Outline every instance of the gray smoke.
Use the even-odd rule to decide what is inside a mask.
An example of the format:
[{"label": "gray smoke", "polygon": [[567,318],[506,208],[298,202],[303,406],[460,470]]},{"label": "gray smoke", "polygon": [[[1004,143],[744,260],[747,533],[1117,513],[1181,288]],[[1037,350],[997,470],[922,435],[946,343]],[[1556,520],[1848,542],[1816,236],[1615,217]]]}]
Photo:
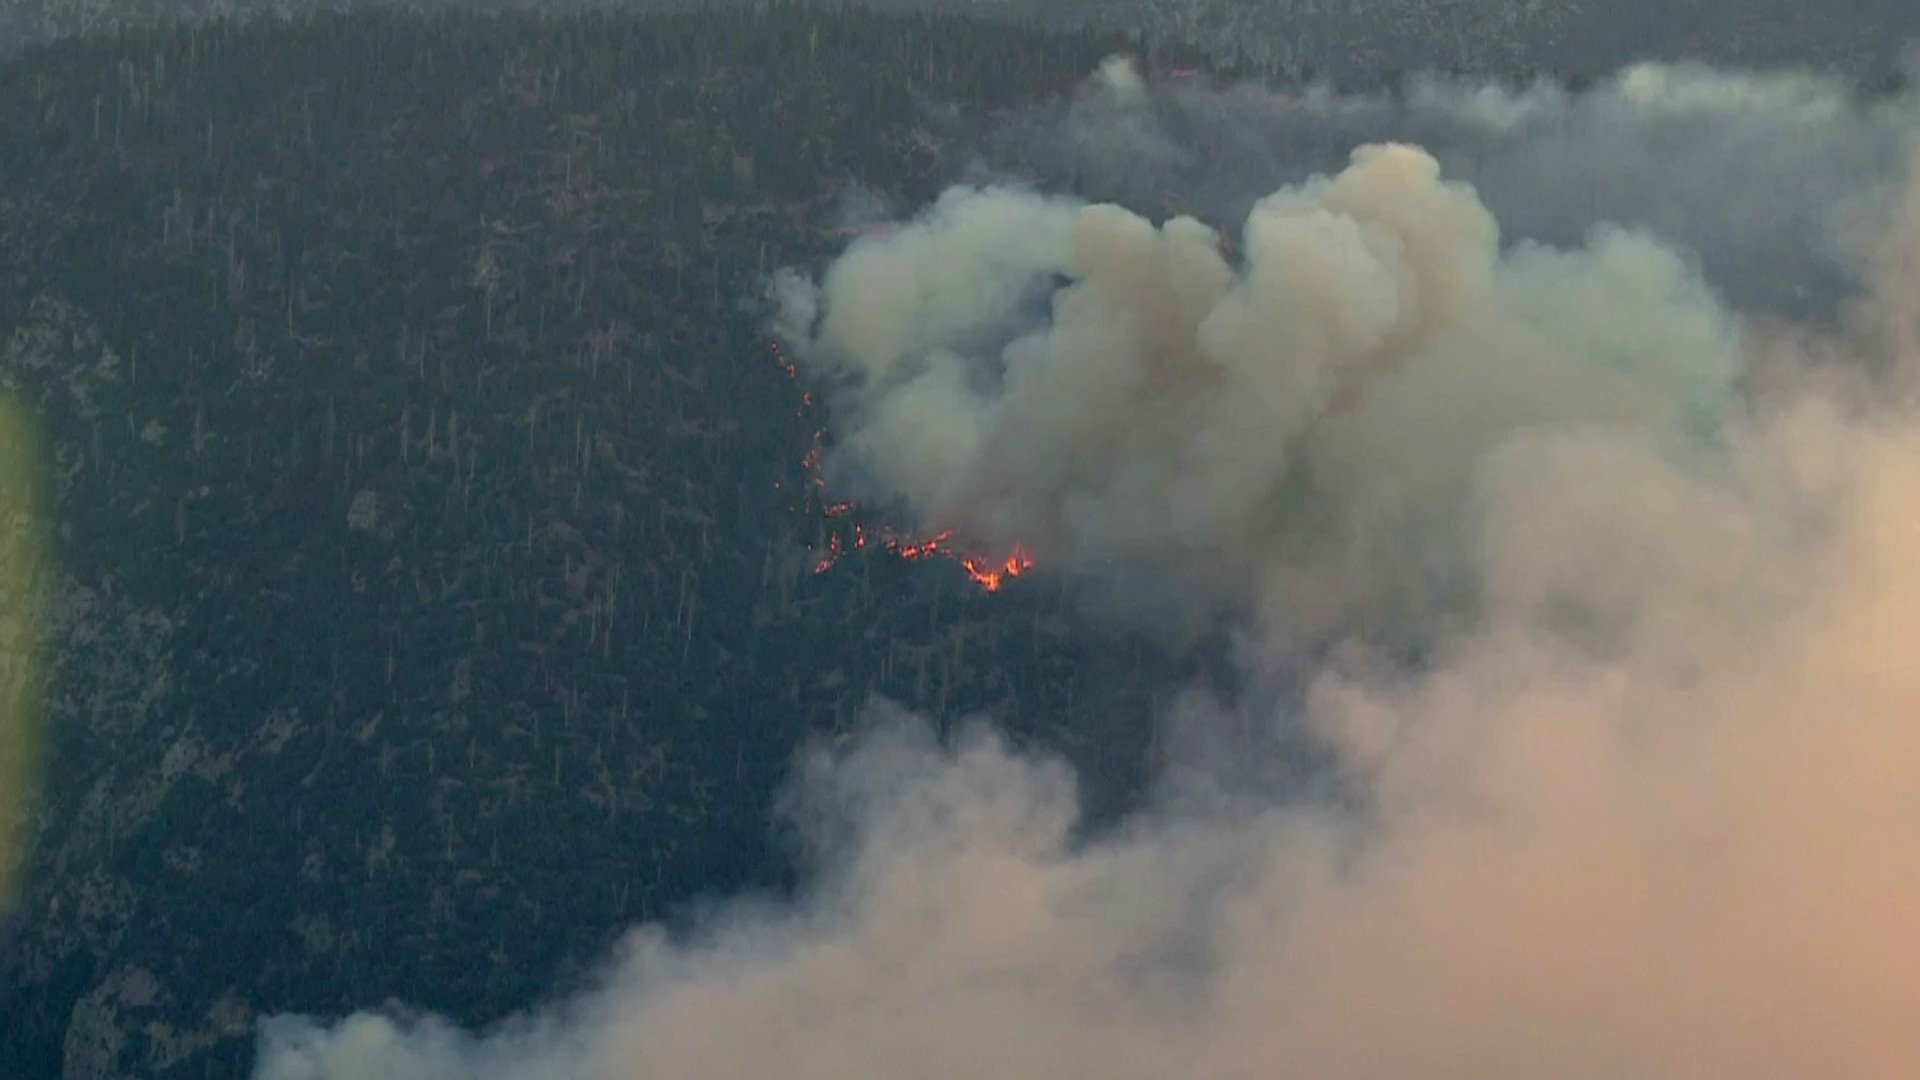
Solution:
[{"label": "gray smoke", "polygon": [[1237,223],[1273,189],[1341,169],[1354,145],[1397,141],[1420,145],[1440,161],[1449,176],[1472,183],[1509,238],[1573,246],[1599,221],[1650,231],[1703,260],[1717,287],[1740,303],[1816,315],[1859,285],[1849,253],[1834,248],[1835,220],[1901,167],[1913,106],[1909,96],[1864,100],[1836,78],[1797,72],[1754,77],[1692,64],[1635,66],[1578,94],[1546,81],[1521,90],[1422,75],[1399,94],[1338,94],[1321,86],[1281,93],[1261,86],[1218,87],[1186,80],[1149,88],[1121,61],[1065,101],[1032,106],[987,139],[986,163],[1053,189],[1071,189],[1094,201],[1114,201],[1151,214],[1191,212],[1219,225]]},{"label": "gray smoke", "polygon": [[[1589,216],[1563,245],[1503,238],[1483,194],[1410,143],[1364,144],[1329,174],[1278,184],[1251,206],[1232,251],[1202,223],[996,186],[956,189],[901,228],[857,241],[818,278],[782,277],[780,328],[807,366],[838,384],[831,483],[988,549],[1022,543],[1046,571],[1099,584],[1141,623],[1243,627],[1249,689],[1270,670],[1304,671],[1292,691],[1185,708],[1257,718],[1267,737],[1308,739],[1325,760],[1328,798],[1272,789],[1199,800],[1211,764],[1184,758],[1139,814],[1094,838],[1079,836],[1074,776],[1059,761],[1015,752],[984,727],[942,743],[923,720],[882,709],[865,741],[806,759],[788,805],[818,859],[800,902],[729,910],[694,939],[638,928],[593,991],[481,1036],[429,1020],[368,1013],[330,1024],[282,1017],[262,1032],[260,1080],[623,1080],[777,1076],[803,1080],[1380,1078],[1384,1080],[1903,1079],[1920,1074],[1920,922],[1920,650],[1920,416],[1911,390],[1920,325],[1920,172],[1911,99],[1868,106],[1800,78],[1641,69],[1590,155],[1592,168],[1730,207],[1798,193],[1776,271],[1851,283],[1829,318],[1807,321],[1728,300],[1710,261],[1640,222]],[[1454,87],[1431,107],[1540,144],[1538,160],[1579,154],[1577,141],[1510,116],[1531,101]],[[1746,160],[1756,132],[1838,130],[1866,139],[1843,169],[1810,150],[1797,181]],[[1606,157],[1690,109],[1703,110],[1678,162]],[[1506,175],[1571,227],[1578,194],[1519,168]],[[1159,91],[1114,67],[1102,92],[1149,100]],[[1540,90],[1561,114],[1601,107]],[[1687,221],[1709,247],[1719,227]]]}]

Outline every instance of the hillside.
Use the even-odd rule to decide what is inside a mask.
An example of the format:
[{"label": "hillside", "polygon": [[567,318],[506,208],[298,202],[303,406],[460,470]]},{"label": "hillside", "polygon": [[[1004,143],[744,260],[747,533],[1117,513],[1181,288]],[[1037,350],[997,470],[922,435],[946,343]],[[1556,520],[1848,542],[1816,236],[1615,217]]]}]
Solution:
[{"label": "hillside", "polygon": [[955,166],[926,116],[940,100],[982,110],[1073,83],[1115,44],[1088,34],[1054,37],[943,17],[815,17],[788,9],[751,18],[361,16],[138,32],[66,42],[0,70],[0,384],[35,411],[49,462],[47,762],[26,896],[0,941],[0,1074],[21,1080],[238,1075],[257,1015],[274,1010],[338,1011],[392,995],[477,1023],[546,995],[635,919],[676,917],[698,898],[786,880],[772,796],[801,740],[847,730],[872,692],[951,715],[989,706],[1018,732],[1068,752],[1114,794],[1142,762],[1153,654],[1078,632],[1054,587],[1023,581],[988,596],[950,562],[868,554],[813,573],[832,529],[804,463],[818,425],[744,306],[767,270],[834,249],[844,181],[919,199]]},{"label": "hillside", "polygon": [[[1589,77],[1640,59],[1696,58],[1726,65],[1807,64],[1879,81],[1900,69],[1903,49],[1920,38],[1920,10],[1902,0],[1844,0],[1815,4],[1794,0],[1159,0],[851,0],[855,8],[896,12],[928,10],[1077,29],[1091,27],[1202,47],[1220,61],[1244,61],[1288,77],[1321,76],[1352,84],[1374,83],[1408,70],[1456,70],[1495,75],[1542,71]],[[350,9],[369,0],[0,0],[0,56],[14,46],[158,18],[204,18],[239,12],[274,14]],[[635,13],[669,10],[751,11],[768,5],[746,0],[372,0],[377,8],[477,12],[504,10],[578,11],[586,7]],[[825,12],[849,6],[836,0],[806,4]]]}]

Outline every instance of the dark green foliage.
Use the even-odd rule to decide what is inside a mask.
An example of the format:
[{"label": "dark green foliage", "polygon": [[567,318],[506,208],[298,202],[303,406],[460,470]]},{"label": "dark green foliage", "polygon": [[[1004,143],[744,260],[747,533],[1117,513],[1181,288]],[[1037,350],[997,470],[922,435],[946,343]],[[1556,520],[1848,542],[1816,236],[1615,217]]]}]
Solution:
[{"label": "dark green foliage", "polygon": [[49,792],[26,909],[0,950],[0,1075],[27,1080],[119,1066],[141,1076],[235,1075],[245,1068],[250,1017],[287,1009],[333,1012],[394,997],[479,1022],[540,999],[634,920],[670,916],[694,897],[788,884],[768,801],[803,738],[844,731],[876,691],[951,716],[990,706],[1018,733],[1078,758],[1107,803],[1139,774],[1153,657],[1079,634],[1044,583],[982,596],[951,565],[854,558],[816,577],[807,550],[825,526],[800,464],[815,427],[742,304],[772,267],[832,252],[835,199],[848,178],[918,201],[958,163],[925,107],[946,100],[977,114],[1074,83],[1117,43],[926,15],[879,19],[773,7],[735,18],[353,16],[129,33],[48,47],[0,72],[0,381],[34,402],[57,454],[53,505],[61,579]]}]

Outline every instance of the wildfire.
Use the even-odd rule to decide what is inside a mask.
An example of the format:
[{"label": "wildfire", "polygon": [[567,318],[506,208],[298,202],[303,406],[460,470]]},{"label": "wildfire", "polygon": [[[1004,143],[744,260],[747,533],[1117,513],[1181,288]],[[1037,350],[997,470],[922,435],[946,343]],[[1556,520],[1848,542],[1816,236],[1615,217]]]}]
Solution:
[{"label": "wildfire", "polygon": [[[969,554],[952,546],[952,531],[943,531],[930,538],[916,539],[895,535],[881,535],[876,542],[866,525],[855,521],[848,534],[836,533],[829,536],[826,548],[816,556],[813,568],[815,575],[831,570],[844,555],[874,546],[904,560],[913,561],[936,557],[947,559],[959,565],[971,581],[987,592],[996,592],[1007,583],[1033,567],[1035,560],[1018,544],[1008,556],[997,560]],[[851,504],[834,504],[829,510],[830,516],[851,514]]]},{"label": "wildfire", "polygon": [[937,556],[957,562],[972,581],[988,592],[998,591],[1007,581],[1019,576],[1035,564],[1032,559],[1019,544],[1004,558],[996,561],[958,551],[951,545],[952,531],[946,530],[930,538],[917,541],[890,539],[886,541],[887,549],[903,559],[914,560]]},{"label": "wildfire", "polygon": [[[870,531],[868,526],[855,517],[856,506],[850,501],[825,501],[823,495],[817,495],[821,512],[828,519],[844,519],[844,524],[828,537],[825,549],[816,553],[812,572],[819,575],[833,568],[843,555],[875,546],[908,561],[939,557],[958,564],[970,580],[987,592],[995,592],[1034,566],[1034,561],[1020,544],[1004,557],[996,559],[968,553],[953,546],[953,530],[944,530],[932,536],[916,538],[886,530]],[[822,493],[826,485],[819,471],[825,443],[825,430],[815,430],[810,447],[799,459],[811,492]],[[798,379],[798,367],[774,342],[771,351],[788,378]],[[810,412],[815,401],[811,391],[803,391],[797,413],[803,417]]]},{"label": "wildfire", "polygon": [[1004,582],[1019,576],[1034,565],[1033,561],[1023,548],[1016,545],[1012,553],[998,564],[986,565],[971,557],[963,557],[962,565],[969,577],[987,592],[997,592]]}]

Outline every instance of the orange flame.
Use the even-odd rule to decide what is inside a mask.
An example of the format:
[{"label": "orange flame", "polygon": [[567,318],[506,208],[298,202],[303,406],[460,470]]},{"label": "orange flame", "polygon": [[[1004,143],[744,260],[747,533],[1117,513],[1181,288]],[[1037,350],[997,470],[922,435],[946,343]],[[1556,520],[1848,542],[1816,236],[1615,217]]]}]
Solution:
[{"label": "orange flame", "polygon": [[[899,536],[883,536],[880,546],[898,558],[909,561],[940,557],[957,563],[971,581],[987,592],[997,592],[1009,581],[1031,569],[1035,564],[1031,556],[1018,544],[1007,557],[996,560],[966,553],[951,545],[952,531],[947,529],[929,538],[915,539]],[[816,559],[813,570],[817,574],[827,572],[848,552],[868,547],[868,533],[865,526],[857,522],[853,524],[850,541],[837,532],[829,536],[826,548]]]},{"label": "orange flame", "polygon": [[[880,546],[897,557],[911,561],[937,556],[957,563],[970,580],[988,593],[995,592],[1034,566],[1034,559],[1017,543],[1010,554],[997,560],[963,552],[953,547],[953,530],[943,530],[932,536],[917,539],[887,531],[880,534]],[[867,526],[855,518],[856,505],[850,501],[826,501],[822,493],[816,504],[824,518],[847,519],[847,525],[827,537],[825,549],[815,552],[813,572],[821,575],[834,567],[842,555],[867,548],[870,539]],[[825,430],[815,430],[809,450],[799,459],[810,490],[823,493],[826,481],[819,473],[825,437]],[[775,342],[771,347],[774,357],[788,377],[798,379],[798,368]],[[815,401],[811,391],[802,391],[797,413],[803,416],[810,412]]]},{"label": "orange flame", "polygon": [[1019,576],[1034,565],[1033,561],[1021,546],[1016,545],[1010,555],[997,564],[989,564],[970,556],[962,556],[960,560],[964,569],[971,579],[987,592],[997,592],[1005,582]]}]

